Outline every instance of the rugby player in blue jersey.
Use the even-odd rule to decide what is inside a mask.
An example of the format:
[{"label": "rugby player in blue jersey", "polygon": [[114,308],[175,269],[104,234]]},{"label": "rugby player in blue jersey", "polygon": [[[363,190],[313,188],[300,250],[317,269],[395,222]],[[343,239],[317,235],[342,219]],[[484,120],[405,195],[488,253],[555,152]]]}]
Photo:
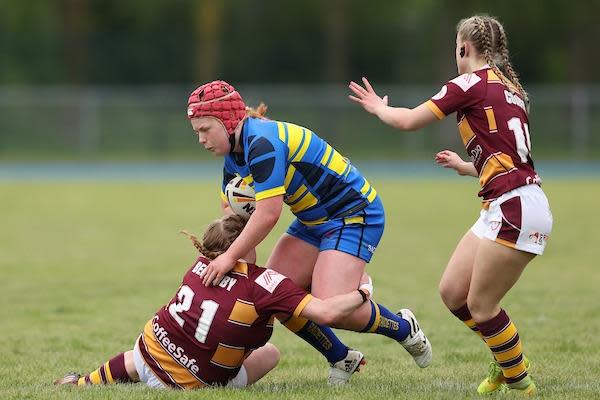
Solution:
[{"label": "rugby player in blue jersey", "polygon": [[[300,287],[310,289],[316,297],[326,298],[358,289],[364,275],[366,263],[370,261],[383,233],[385,219],[382,201],[373,187],[347,159],[309,129],[290,123],[265,119],[266,106],[262,105],[255,110],[247,108],[240,94],[229,84],[223,81],[213,81],[197,88],[189,96],[187,114],[199,142],[205,149],[224,158],[223,189],[234,176],[239,175],[256,190],[256,208],[243,231],[226,252],[210,262],[203,276],[205,285],[214,284],[233,268],[237,260],[244,257],[266,238],[279,219],[284,202],[297,218],[279,240],[265,265],[291,278]],[[385,335],[401,343],[421,368],[431,363],[431,346],[412,313],[406,309],[397,314],[370,300],[344,320],[342,328]],[[323,354],[332,366],[329,378],[329,383],[345,383],[360,364],[364,355],[345,347],[329,328],[301,318],[292,318],[281,322]],[[224,212],[231,212],[222,192]]]}]

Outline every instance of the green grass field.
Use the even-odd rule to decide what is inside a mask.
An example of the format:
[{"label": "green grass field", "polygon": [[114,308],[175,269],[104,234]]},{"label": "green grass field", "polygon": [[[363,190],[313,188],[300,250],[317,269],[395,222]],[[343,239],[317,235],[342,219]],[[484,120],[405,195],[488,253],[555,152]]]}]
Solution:
[{"label": "green grass field", "polygon": [[[324,399],[373,398],[438,399],[475,398],[475,388],[486,372],[490,356],[482,343],[446,310],[437,293],[437,283],[447,260],[458,239],[478,216],[477,186],[474,180],[378,181],[373,179],[384,201],[388,216],[385,236],[368,270],[374,278],[377,300],[393,309],[407,306],[414,310],[434,346],[434,362],[428,369],[420,370],[401,346],[388,339],[373,335],[339,332],[345,343],[364,352],[370,363],[344,388],[331,388],[326,385],[327,365],[320,355],[279,325],[272,340],[284,353],[278,367],[255,386],[246,390],[208,390],[188,393],[153,391],[141,385],[82,388],[54,387],[51,382],[70,370],[89,372],[113,355],[131,348],[144,323],[176,292],[182,274],[195,257],[195,248],[178,232],[182,227],[200,234],[206,224],[219,214],[216,183],[0,183],[0,399],[62,399],[66,398],[97,399],[205,398]],[[565,399],[600,399],[600,322],[598,242],[600,181],[547,180],[544,187],[553,208],[555,228],[545,255],[533,261],[503,304],[518,326],[525,350],[533,364],[531,373],[540,388],[540,398]],[[266,260],[270,249],[291,218],[287,211],[275,231],[259,249],[259,262]]]}]

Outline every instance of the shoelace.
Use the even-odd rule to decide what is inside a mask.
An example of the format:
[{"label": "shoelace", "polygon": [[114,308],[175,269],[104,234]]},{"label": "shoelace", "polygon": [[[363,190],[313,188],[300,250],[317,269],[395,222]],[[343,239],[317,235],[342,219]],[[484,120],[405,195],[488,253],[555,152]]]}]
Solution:
[{"label": "shoelace", "polygon": [[498,381],[500,376],[502,376],[502,370],[500,366],[495,362],[491,362],[489,366],[488,373],[488,377],[487,375],[488,380],[492,382],[496,382]]}]

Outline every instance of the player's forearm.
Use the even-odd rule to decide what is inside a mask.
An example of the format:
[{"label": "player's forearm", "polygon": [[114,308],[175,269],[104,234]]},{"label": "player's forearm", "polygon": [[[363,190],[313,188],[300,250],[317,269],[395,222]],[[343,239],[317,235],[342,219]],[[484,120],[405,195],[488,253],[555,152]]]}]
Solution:
[{"label": "player's forearm", "polygon": [[410,109],[406,108],[398,107],[382,106],[377,110],[376,114],[380,120],[389,125],[397,129],[405,131],[407,130],[411,130],[410,121]]},{"label": "player's forearm", "polygon": [[253,248],[244,256],[241,258],[247,262],[255,264],[257,263],[256,260],[256,250],[257,249]]},{"label": "player's forearm", "polygon": [[459,168],[456,169],[459,175],[467,176],[478,177],[479,175],[472,162],[465,162],[463,161]]},{"label": "player's forearm", "polygon": [[434,113],[424,103],[412,109],[400,107],[392,107],[386,106],[380,107],[375,114],[385,123],[397,129],[404,131],[415,131],[437,120]]},{"label": "player's forearm", "polygon": [[330,304],[325,305],[332,311],[334,323],[345,317],[349,315],[364,303],[364,298],[358,290],[355,290],[351,292],[346,294],[334,296],[325,300],[325,302]]},{"label": "player's forearm", "polygon": [[335,327],[339,322],[359,308],[364,302],[364,298],[358,290],[351,291],[353,292],[335,296],[322,300],[317,298],[313,298],[310,303],[306,306],[301,315],[306,318],[310,319],[317,323]]},{"label": "player's forearm", "polygon": [[246,256],[259,244],[264,240],[276,224],[279,217],[279,215],[257,208],[251,216],[239,237],[235,240],[227,251],[228,255],[237,260]]}]

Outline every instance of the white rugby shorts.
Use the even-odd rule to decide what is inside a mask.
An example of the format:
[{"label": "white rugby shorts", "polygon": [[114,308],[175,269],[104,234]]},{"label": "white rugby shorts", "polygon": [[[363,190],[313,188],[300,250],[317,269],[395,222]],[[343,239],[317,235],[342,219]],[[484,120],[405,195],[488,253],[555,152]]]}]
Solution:
[{"label": "white rugby shorts", "polygon": [[511,190],[489,203],[489,207],[481,211],[479,218],[470,229],[477,237],[488,239],[512,248],[539,255],[543,254],[552,229],[553,219],[547,198],[541,188],[536,184],[530,184]]}]

